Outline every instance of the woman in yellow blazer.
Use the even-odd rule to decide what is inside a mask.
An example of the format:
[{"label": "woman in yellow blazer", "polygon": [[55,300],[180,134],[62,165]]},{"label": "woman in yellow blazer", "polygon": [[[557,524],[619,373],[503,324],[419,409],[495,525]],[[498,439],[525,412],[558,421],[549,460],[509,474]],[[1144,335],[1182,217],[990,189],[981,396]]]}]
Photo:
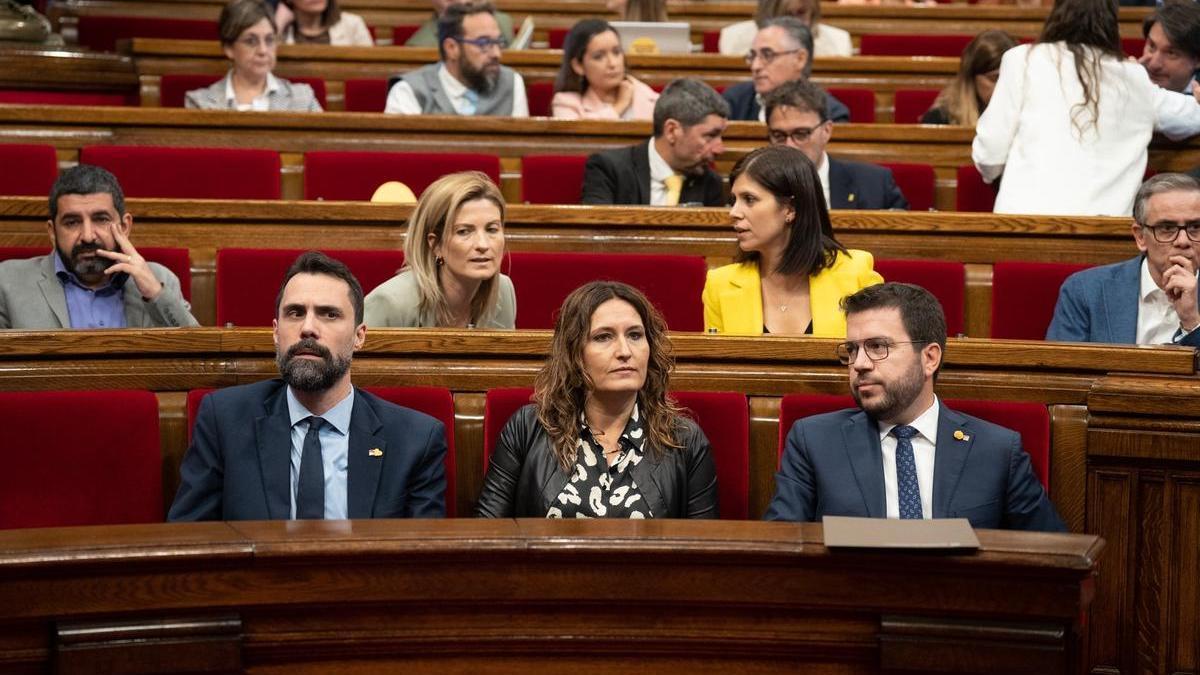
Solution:
[{"label": "woman in yellow blazer", "polygon": [[735,166],[730,178],[734,202],[730,212],[739,247],[734,263],[709,271],[703,294],[706,327],[719,333],[740,335],[773,334],[809,334],[821,337],[845,337],[845,319],[839,305],[841,298],[884,280],[873,268],[873,256],[865,251],[847,249],[835,239],[817,169],[802,152],[786,146],[768,146],[749,153]]}]

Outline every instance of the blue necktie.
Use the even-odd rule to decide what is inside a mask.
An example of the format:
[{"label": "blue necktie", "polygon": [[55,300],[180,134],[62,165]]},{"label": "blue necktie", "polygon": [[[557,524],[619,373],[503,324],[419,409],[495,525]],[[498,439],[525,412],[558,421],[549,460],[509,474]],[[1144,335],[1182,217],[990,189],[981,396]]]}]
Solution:
[{"label": "blue necktie", "polygon": [[324,422],[323,418],[310,415],[308,429],[303,442],[298,482],[295,499],[297,519],[323,519],[325,511],[324,504],[324,473],[319,431]]},{"label": "blue necktie", "polygon": [[892,428],[891,433],[897,438],[896,457],[896,467],[899,509],[899,518],[904,519],[919,519],[923,518],[919,486],[911,438],[919,433],[913,426],[903,425]]}]

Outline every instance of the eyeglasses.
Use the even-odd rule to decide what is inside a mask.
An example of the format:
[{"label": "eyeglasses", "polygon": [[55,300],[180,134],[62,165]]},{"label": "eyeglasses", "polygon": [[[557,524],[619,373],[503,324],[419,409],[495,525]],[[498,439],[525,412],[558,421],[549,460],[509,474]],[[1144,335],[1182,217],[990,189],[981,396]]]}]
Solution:
[{"label": "eyeglasses", "polygon": [[847,365],[854,363],[857,359],[860,348],[864,350],[870,360],[876,362],[886,359],[889,355],[890,348],[902,344],[925,344],[930,341],[909,341],[893,342],[886,338],[869,338],[860,342],[848,341],[836,346],[835,353],[842,364]]},{"label": "eyeglasses", "polygon": [[824,122],[812,127],[799,127],[789,131],[780,129],[771,129],[769,132],[769,139],[772,144],[779,145],[785,144],[789,139],[795,143],[800,144],[806,143],[814,132],[826,123]]},{"label": "eyeglasses", "polygon": [[468,44],[472,45],[481,51],[485,52],[494,47],[501,50],[508,46],[508,40],[503,37],[496,38],[488,37],[482,37],[471,39],[456,37],[455,40],[461,44]]},{"label": "eyeglasses", "polygon": [[768,65],[776,58],[783,55],[796,53],[802,50],[800,48],[777,52],[769,48],[764,48],[760,51],[752,49],[747,52],[744,58],[745,62],[749,65],[753,65],[754,61],[758,58],[762,59],[764,65]]},{"label": "eyeglasses", "polygon": [[1192,221],[1183,225],[1175,224],[1142,225],[1141,227],[1148,230],[1152,233],[1155,240],[1161,243],[1171,243],[1175,241],[1180,231],[1182,230],[1186,231],[1187,238],[1194,242],[1200,242],[1200,221]]},{"label": "eyeglasses", "polygon": [[261,41],[257,35],[247,35],[237,40],[237,43],[249,49],[255,50],[259,48],[260,44],[270,49],[276,47],[276,39],[275,35],[266,35]]}]

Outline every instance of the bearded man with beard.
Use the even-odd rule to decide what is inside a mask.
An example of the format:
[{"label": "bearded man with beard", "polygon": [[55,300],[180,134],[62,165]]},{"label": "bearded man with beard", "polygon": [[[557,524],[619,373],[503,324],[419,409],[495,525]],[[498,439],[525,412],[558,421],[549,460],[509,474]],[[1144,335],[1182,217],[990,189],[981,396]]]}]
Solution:
[{"label": "bearded man with beard", "polygon": [[525,86],[522,75],[501,64],[502,52],[508,41],[497,22],[493,6],[487,2],[467,2],[448,6],[438,21],[438,45],[440,61],[414,70],[392,80],[385,107],[385,113],[404,114],[479,115],[529,117]]},{"label": "bearded man with beard", "polygon": [[167,518],[171,521],[439,517],[445,516],[445,431],[439,420],[390,403],[351,385],[352,354],[364,344],[367,329],[363,319],[363,290],[347,266],[316,251],[302,254],[289,269],[277,297],[273,334],[280,379],[218,390],[202,398],[189,447],[180,468],[180,486]]},{"label": "bearded man with beard", "polygon": [[933,391],[947,341],[944,313],[935,296],[919,286],[889,282],[865,288],[841,300],[847,323],[847,340],[836,347],[839,360],[848,367],[851,394],[860,407],[798,420],[790,431],[776,480],[776,492],[765,517],[769,520],[818,521],[825,515],[903,519],[966,518],[977,528],[1065,531],[1064,525],[1034,473],[1017,432],[954,411],[942,404]]},{"label": "bearded man with beard", "polygon": [[78,165],[60,173],[50,192],[47,231],[54,250],[45,256],[0,262],[0,328],[25,329],[190,327],[198,325],[180,291],[179,279],[167,268],[146,260],[129,241],[133,217],[125,211],[123,192],[115,176],[98,166]]}]

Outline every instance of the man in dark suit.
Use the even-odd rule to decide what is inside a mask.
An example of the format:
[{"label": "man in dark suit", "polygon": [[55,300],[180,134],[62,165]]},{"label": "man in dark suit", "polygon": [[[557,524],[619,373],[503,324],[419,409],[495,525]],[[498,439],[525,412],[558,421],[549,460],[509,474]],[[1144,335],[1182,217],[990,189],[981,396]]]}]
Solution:
[{"label": "man in dark suit", "polygon": [[833,124],[825,114],[827,93],[811,82],[792,82],[781,86],[766,97],[764,103],[767,113],[769,141],[773,144],[790,146],[800,150],[816,165],[829,208],[840,209],[908,209],[908,204],[889,169],[867,163],[833,159],[827,155],[826,148],[833,132]]},{"label": "man in dark suit", "polygon": [[[794,16],[783,16],[767,20],[756,34],[750,52],[745,56],[753,77],[750,81],[737,83],[725,89],[723,96],[730,105],[731,119],[741,121],[767,121],[763,105],[763,98],[785,83],[808,81],[812,70],[813,38],[810,29]],[[828,96],[825,111],[827,118],[836,122],[849,122],[850,110],[833,96]]]},{"label": "man in dark suit", "polygon": [[313,251],[300,256],[289,270],[279,293],[273,325],[277,364],[283,379],[227,388],[206,395],[198,411],[191,444],[181,466],[181,484],[167,518],[172,521],[205,520],[444,517],[446,435],[440,421],[390,403],[351,386],[350,369],[353,352],[364,344],[365,334],[362,287],[344,264]]},{"label": "man in dark suit", "polygon": [[816,521],[825,515],[910,519],[967,518],[974,527],[1055,531],[1066,529],[1034,473],[1016,432],[952,410],[943,405],[934,394],[934,381],[941,364],[946,338],[945,317],[936,299],[925,289],[910,284],[886,283],[864,288],[841,301],[847,317],[847,341],[837,346],[838,357],[849,367],[850,391],[860,408],[809,417],[796,422],[789,433],[777,480],[777,488],[765,518],[772,520]]},{"label": "man in dark suit", "polygon": [[1200,263],[1200,181],[1185,174],[1167,173],[1157,175],[1144,182],[1135,197],[1132,230],[1140,254],[1126,261],[1084,270],[1069,276],[1061,287],[1053,318],[1046,335],[1046,340],[1130,344],[1175,344],[1200,348],[1200,312],[1198,301],[1196,272]]},{"label": "man in dark suit", "polygon": [[591,155],[586,164],[581,203],[591,205],[609,205],[618,204],[664,206],[685,205],[725,206],[722,178],[709,166],[723,151],[722,136],[729,114],[728,105],[710,86],[696,79],[677,79],[665,88],[655,104],[653,119],[653,138],[634,146],[605,151]]}]

